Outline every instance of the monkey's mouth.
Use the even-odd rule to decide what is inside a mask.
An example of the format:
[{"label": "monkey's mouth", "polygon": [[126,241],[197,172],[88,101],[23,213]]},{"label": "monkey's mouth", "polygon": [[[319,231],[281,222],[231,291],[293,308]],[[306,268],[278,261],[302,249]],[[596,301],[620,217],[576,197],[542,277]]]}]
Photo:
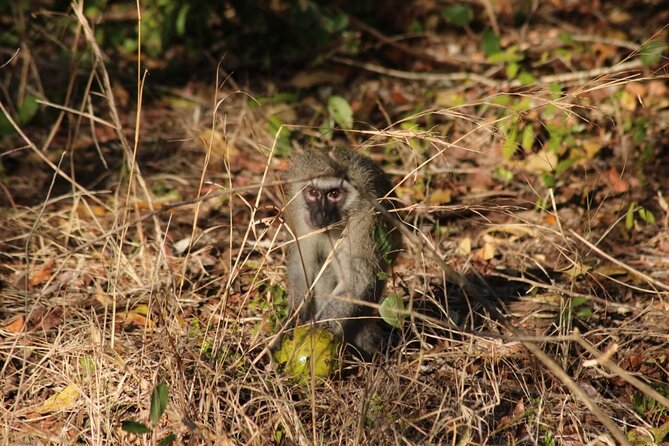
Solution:
[{"label": "monkey's mouth", "polygon": [[305,216],[305,221],[308,227],[309,227],[316,230],[321,229],[328,228],[329,224],[323,220],[322,221],[320,217],[317,217],[319,221],[318,223],[315,223],[310,215]]},{"label": "monkey's mouth", "polygon": [[315,219],[312,215],[308,214],[305,217],[305,222],[310,229],[316,230],[320,230],[324,229],[327,230],[332,229],[338,226],[341,221],[337,220],[328,219],[327,216],[316,216]]}]

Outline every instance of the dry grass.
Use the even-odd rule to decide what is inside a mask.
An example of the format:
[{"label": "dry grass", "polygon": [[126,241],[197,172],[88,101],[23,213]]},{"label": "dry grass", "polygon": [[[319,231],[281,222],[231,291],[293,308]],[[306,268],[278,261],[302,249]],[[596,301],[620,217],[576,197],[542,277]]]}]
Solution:
[{"label": "dry grass", "polygon": [[[87,168],[76,158],[61,158],[56,147],[38,145],[29,134],[22,137],[35,165],[50,167],[49,191],[40,204],[3,209],[0,326],[0,439],[2,444],[153,444],[170,432],[184,444],[614,444],[652,438],[653,430],[666,425],[669,402],[657,389],[667,390],[669,312],[667,208],[652,228],[636,226],[633,243],[618,243],[627,203],[598,177],[578,183],[604,187],[596,208],[557,199],[531,179],[502,189],[480,190],[473,179],[500,164],[498,121],[473,114],[474,102],[454,109],[425,112],[454,123],[456,138],[446,141],[436,133],[401,130],[396,123],[381,131],[354,132],[347,136],[381,158],[385,146],[397,160],[390,170],[406,207],[401,214],[411,234],[388,287],[415,308],[396,346],[370,364],[347,362],[339,376],[310,386],[300,386],[278,372],[265,353],[277,319],[276,299],[284,285],[284,246],[290,240],[281,220],[281,178],[287,161],[274,155],[274,138],[267,131],[267,108],[248,108],[248,97],[228,79],[217,86],[213,103],[165,111],[164,122],[180,122],[163,136],[183,141],[151,145],[152,130],[123,117],[90,30],[83,15],[78,15],[83,37],[98,57],[95,114],[115,135],[101,147],[111,166],[97,188],[85,188],[77,180]],[[598,105],[582,106],[595,91],[621,89],[632,80],[624,74],[575,83],[566,97],[556,101],[541,89],[523,92],[540,107],[552,105],[569,115],[599,124]],[[476,302],[451,285],[454,272],[489,284],[514,330],[504,327]],[[150,393],[159,382],[170,388],[169,407],[152,434],[138,438],[121,431],[122,420],[149,421]],[[428,176],[444,188],[467,184],[459,199],[467,206],[442,206],[410,194]],[[45,400],[72,385],[77,391],[54,410],[44,409]],[[640,415],[635,409],[644,397],[656,402],[655,411]],[[88,122],[92,117],[72,107],[69,113]],[[545,210],[536,211],[535,202],[547,197]],[[293,131],[313,135],[313,128],[294,127]],[[425,147],[427,157],[415,151],[417,141]],[[94,138],[82,127],[78,138]],[[584,176],[598,172],[584,166]]]}]

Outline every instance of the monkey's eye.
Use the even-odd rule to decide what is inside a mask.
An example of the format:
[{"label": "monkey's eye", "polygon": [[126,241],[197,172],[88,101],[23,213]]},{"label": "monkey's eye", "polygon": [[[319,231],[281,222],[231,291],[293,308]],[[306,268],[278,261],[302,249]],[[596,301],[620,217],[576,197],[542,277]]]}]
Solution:
[{"label": "monkey's eye", "polygon": [[321,193],[318,189],[312,187],[308,187],[305,192],[306,192],[307,198],[311,200],[316,200],[320,199]]},{"label": "monkey's eye", "polygon": [[342,191],[339,189],[331,189],[327,194],[329,200],[332,201],[339,201],[342,197]]}]

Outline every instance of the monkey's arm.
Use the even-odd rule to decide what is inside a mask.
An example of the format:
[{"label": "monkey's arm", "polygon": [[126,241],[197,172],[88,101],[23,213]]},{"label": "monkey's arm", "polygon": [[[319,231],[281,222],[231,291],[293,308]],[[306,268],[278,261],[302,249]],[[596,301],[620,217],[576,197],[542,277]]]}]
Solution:
[{"label": "monkey's arm", "polygon": [[373,233],[370,229],[373,225],[371,219],[360,224],[366,231],[355,231],[355,225],[347,229],[354,229],[336,241],[331,255],[326,261],[327,274],[323,274],[324,278],[332,277],[331,283],[317,281],[316,285],[317,309],[316,319],[320,321],[330,319],[341,321],[348,317],[370,316],[374,309],[354,301],[376,302],[382,290],[384,283],[379,278],[385,267],[373,238]]}]

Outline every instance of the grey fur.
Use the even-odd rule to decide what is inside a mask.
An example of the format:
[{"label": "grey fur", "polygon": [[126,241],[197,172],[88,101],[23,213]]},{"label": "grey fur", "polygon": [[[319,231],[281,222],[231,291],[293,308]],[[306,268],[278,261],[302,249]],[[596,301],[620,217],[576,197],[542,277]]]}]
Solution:
[{"label": "grey fur", "polygon": [[[287,199],[288,224],[296,239],[288,254],[288,280],[291,309],[296,310],[300,308],[298,324],[315,321],[331,330],[359,351],[368,360],[383,342],[376,309],[350,301],[355,300],[378,303],[385,284],[382,276],[394,258],[401,243],[399,232],[375,208],[379,202],[387,209],[392,206],[389,200],[381,200],[391,191],[391,185],[385,173],[368,158],[353,151],[337,148],[325,150],[306,149],[294,155],[288,176]],[[310,219],[310,209],[304,197],[305,187],[314,187],[325,192],[331,187],[340,187],[344,194],[340,208],[336,214],[339,220],[322,229],[317,228]],[[392,250],[390,255],[381,253],[375,239],[374,232],[379,225],[383,225],[389,233]]]}]

